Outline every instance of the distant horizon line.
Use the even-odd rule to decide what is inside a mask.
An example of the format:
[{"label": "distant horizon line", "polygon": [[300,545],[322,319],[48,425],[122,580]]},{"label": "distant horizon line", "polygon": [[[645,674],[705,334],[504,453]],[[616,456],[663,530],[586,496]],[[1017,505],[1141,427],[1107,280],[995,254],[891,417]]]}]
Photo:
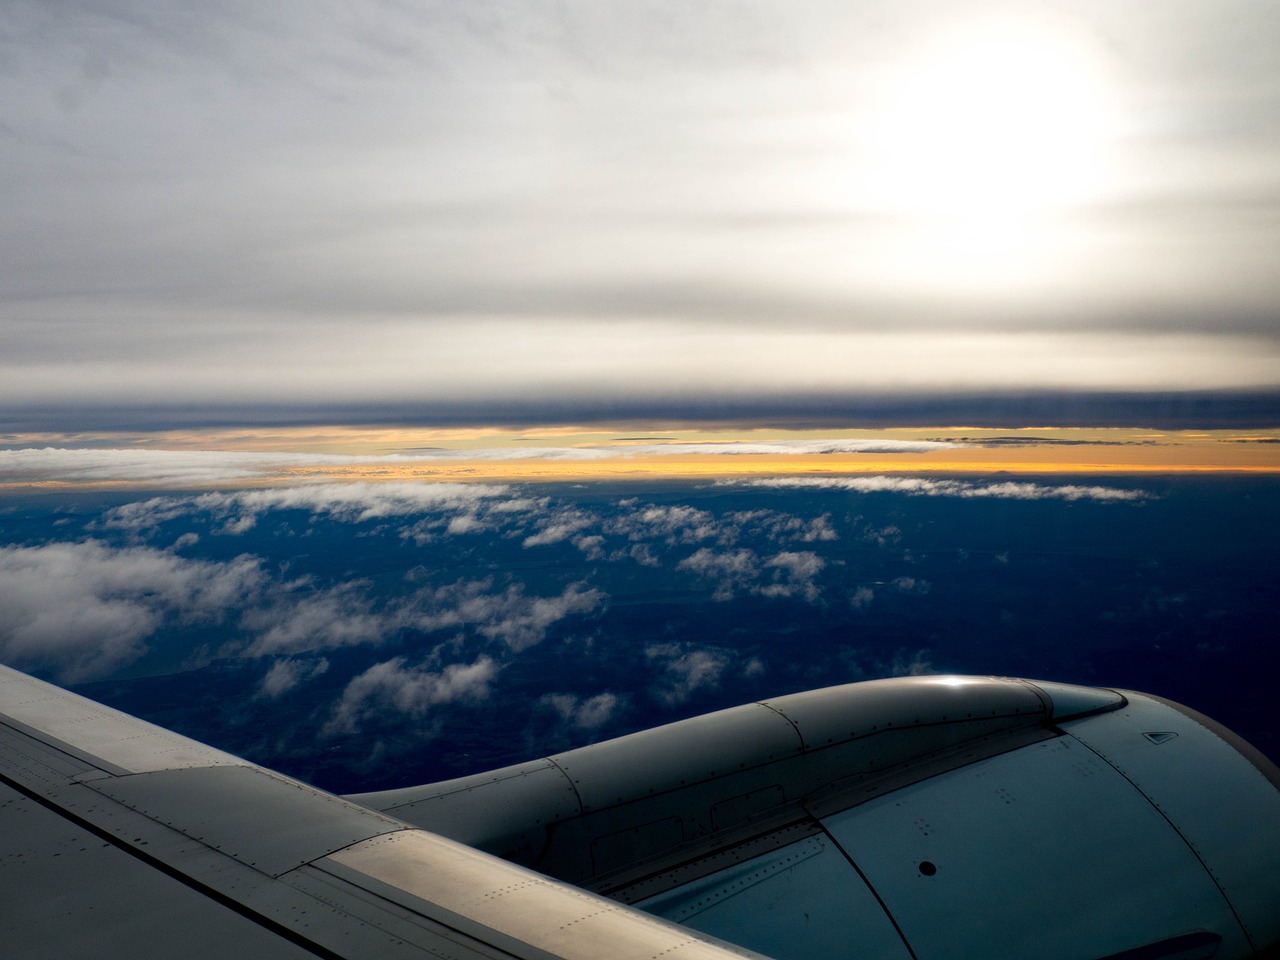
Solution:
[{"label": "distant horizon line", "polygon": [[570,425],[652,430],[689,429],[883,429],[930,427],[1002,429],[1054,427],[1185,429],[1243,429],[1280,427],[1280,390],[1243,389],[1183,391],[1004,391],[953,393],[795,394],[752,397],[695,395],[651,397],[558,396],[479,400],[328,403],[100,403],[12,406],[0,411],[0,433],[69,432],[154,432],[168,429],[298,427],[322,425],[457,428],[493,427],[514,429]]}]

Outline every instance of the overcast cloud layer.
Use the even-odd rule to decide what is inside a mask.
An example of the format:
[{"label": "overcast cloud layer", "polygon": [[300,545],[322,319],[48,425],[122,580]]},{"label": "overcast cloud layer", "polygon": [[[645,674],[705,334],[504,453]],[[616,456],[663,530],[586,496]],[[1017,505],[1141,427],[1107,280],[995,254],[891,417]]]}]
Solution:
[{"label": "overcast cloud layer", "polygon": [[1273,390],[1280,386],[1280,287],[1273,256],[1280,243],[1280,9],[1268,0],[1076,3],[1055,7],[1001,2],[598,3],[248,4],[47,3],[11,0],[0,9],[0,403],[11,412],[61,408],[66,422],[107,409],[388,404],[412,411],[547,404],[563,415],[607,403],[624,412],[673,394],[694,401],[904,392]]}]

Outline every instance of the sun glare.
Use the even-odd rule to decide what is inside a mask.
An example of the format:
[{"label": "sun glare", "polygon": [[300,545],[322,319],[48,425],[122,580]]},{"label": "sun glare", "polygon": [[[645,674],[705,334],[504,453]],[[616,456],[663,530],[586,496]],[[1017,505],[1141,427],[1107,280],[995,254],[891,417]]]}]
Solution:
[{"label": "sun glare", "polygon": [[1085,56],[1050,34],[1008,30],[971,35],[937,48],[906,67],[890,87],[872,134],[873,171],[867,182],[869,200],[886,211],[950,224],[972,241],[999,244],[1002,237],[1016,242],[1025,223],[1085,199],[1099,187],[1108,118],[1106,100]]}]

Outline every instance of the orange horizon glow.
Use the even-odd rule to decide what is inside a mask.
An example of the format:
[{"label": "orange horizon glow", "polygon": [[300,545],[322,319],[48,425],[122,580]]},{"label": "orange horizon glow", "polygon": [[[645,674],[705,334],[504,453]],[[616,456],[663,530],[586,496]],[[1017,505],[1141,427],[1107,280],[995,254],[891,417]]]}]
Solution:
[{"label": "orange horizon glow", "polygon": [[[872,430],[711,430],[628,424],[614,430],[555,424],[521,432],[499,429],[412,429],[343,426],[221,431],[176,431],[160,434],[33,435],[4,437],[8,449],[60,448],[73,457],[76,452],[225,453],[232,464],[237,453],[266,458],[266,463],[245,465],[242,477],[185,482],[148,477],[137,471],[118,478],[45,475],[0,476],[0,492],[24,491],[241,488],[305,483],[476,482],[541,483],[640,480],[702,480],[778,476],[836,477],[881,474],[1014,474],[1023,475],[1280,474],[1280,430],[1220,430],[1168,431],[1110,428],[1023,428],[1008,430],[957,427]],[[817,440],[903,441],[944,440],[958,444],[915,452],[735,452],[735,444],[800,444]],[[563,458],[591,450],[592,459]],[[698,452],[681,450],[688,444],[700,444]],[[270,453],[282,456],[280,464],[270,464]]]}]

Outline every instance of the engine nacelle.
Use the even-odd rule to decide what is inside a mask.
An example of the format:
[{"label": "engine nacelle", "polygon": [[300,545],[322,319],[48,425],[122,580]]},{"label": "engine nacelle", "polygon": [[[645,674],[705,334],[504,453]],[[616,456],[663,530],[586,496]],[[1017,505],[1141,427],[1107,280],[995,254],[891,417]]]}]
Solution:
[{"label": "engine nacelle", "polygon": [[1221,726],[1183,707],[1145,694],[998,678],[929,676],[851,684],[750,704],[463,780],[351,799],[780,960],[839,957],[894,958],[1209,958],[1247,957],[1280,944],[1280,770]]}]

